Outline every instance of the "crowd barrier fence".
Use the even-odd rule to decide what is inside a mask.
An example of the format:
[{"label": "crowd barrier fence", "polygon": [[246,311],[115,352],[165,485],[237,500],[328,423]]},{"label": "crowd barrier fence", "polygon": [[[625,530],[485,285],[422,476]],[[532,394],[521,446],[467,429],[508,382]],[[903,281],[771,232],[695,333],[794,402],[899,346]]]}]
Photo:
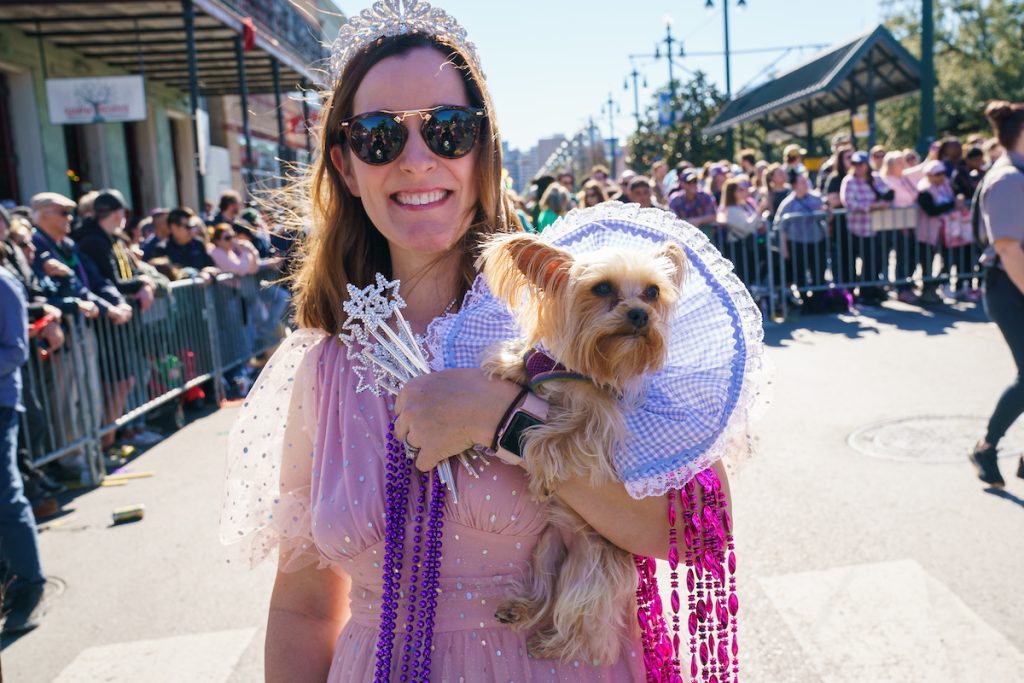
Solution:
[{"label": "crowd barrier fence", "polygon": [[96,484],[106,475],[103,444],[112,439],[113,433],[160,407],[172,409],[175,423],[182,423],[182,398],[198,395],[201,385],[212,384],[213,397],[218,403],[225,398],[226,377],[253,357],[270,350],[280,339],[278,332],[290,299],[277,271],[269,269],[247,277],[222,274],[213,279],[195,278],[172,282],[168,291],[157,297],[145,312],[135,304],[131,320],[119,325],[102,316],[90,320],[79,314],[65,314],[61,323],[65,338],[62,348],[52,352],[36,339],[30,342],[30,358],[23,370],[25,406],[18,438],[35,467],[69,456],[82,468],[82,483]]}]

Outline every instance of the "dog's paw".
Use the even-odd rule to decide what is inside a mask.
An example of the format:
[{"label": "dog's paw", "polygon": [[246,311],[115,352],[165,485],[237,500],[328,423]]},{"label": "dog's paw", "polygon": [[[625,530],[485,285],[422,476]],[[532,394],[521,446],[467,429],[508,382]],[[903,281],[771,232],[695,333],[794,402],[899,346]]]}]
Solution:
[{"label": "dog's paw", "polygon": [[495,618],[500,622],[504,624],[517,624],[526,621],[529,615],[529,606],[524,600],[510,600],[499,606],[495,613]]}]

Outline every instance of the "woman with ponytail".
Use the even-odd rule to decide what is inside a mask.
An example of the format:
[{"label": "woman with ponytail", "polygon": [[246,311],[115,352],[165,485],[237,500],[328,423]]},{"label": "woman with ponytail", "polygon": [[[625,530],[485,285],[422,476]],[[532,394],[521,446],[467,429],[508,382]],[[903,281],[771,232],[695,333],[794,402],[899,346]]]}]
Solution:
[{"label": "woman with ponytail", "polygon": [[[996,161],[984,178],[980,196],[981,223],[989,245],[981,261],[987,270],[984,302],[989,315],[1002,332],[1016,363],[1017,375],[999,399],[985,435],[969,456],[977,469],[979,479],[992,487],[1001,488],[1006,486],[997,464],[999,442],[1009,428],[1024,411],[1024,133],[1024,103],[993,101],[988,104],[985,113],[1006,153]],[[1024,479],[1024,457],[1018,465],[1017,475]]]}]

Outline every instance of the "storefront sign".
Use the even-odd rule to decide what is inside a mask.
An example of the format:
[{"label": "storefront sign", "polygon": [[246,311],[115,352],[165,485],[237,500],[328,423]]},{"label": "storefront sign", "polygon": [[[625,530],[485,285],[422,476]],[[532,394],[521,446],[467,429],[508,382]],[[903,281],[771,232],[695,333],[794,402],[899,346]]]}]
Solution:
[{"label": "storefront sign", "polygon": [[46,90],[51,123],[55,125],[137,121],[145,120],[147,115],[144,81],[142,76],[115,76],[113,77],[69,78],[46,79]]}]

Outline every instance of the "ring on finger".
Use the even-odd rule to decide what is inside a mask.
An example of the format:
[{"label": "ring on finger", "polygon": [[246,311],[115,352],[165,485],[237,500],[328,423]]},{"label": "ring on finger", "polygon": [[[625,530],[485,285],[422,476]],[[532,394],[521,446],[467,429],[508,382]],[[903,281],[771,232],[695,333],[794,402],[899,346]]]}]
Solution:
[{"label": "ring on finger", "polygon": [[422,448],[412,446],[407,437],[403,439],[403,445],[404,445],[407,457],[411,459],[416,457],[421,449]]}]

